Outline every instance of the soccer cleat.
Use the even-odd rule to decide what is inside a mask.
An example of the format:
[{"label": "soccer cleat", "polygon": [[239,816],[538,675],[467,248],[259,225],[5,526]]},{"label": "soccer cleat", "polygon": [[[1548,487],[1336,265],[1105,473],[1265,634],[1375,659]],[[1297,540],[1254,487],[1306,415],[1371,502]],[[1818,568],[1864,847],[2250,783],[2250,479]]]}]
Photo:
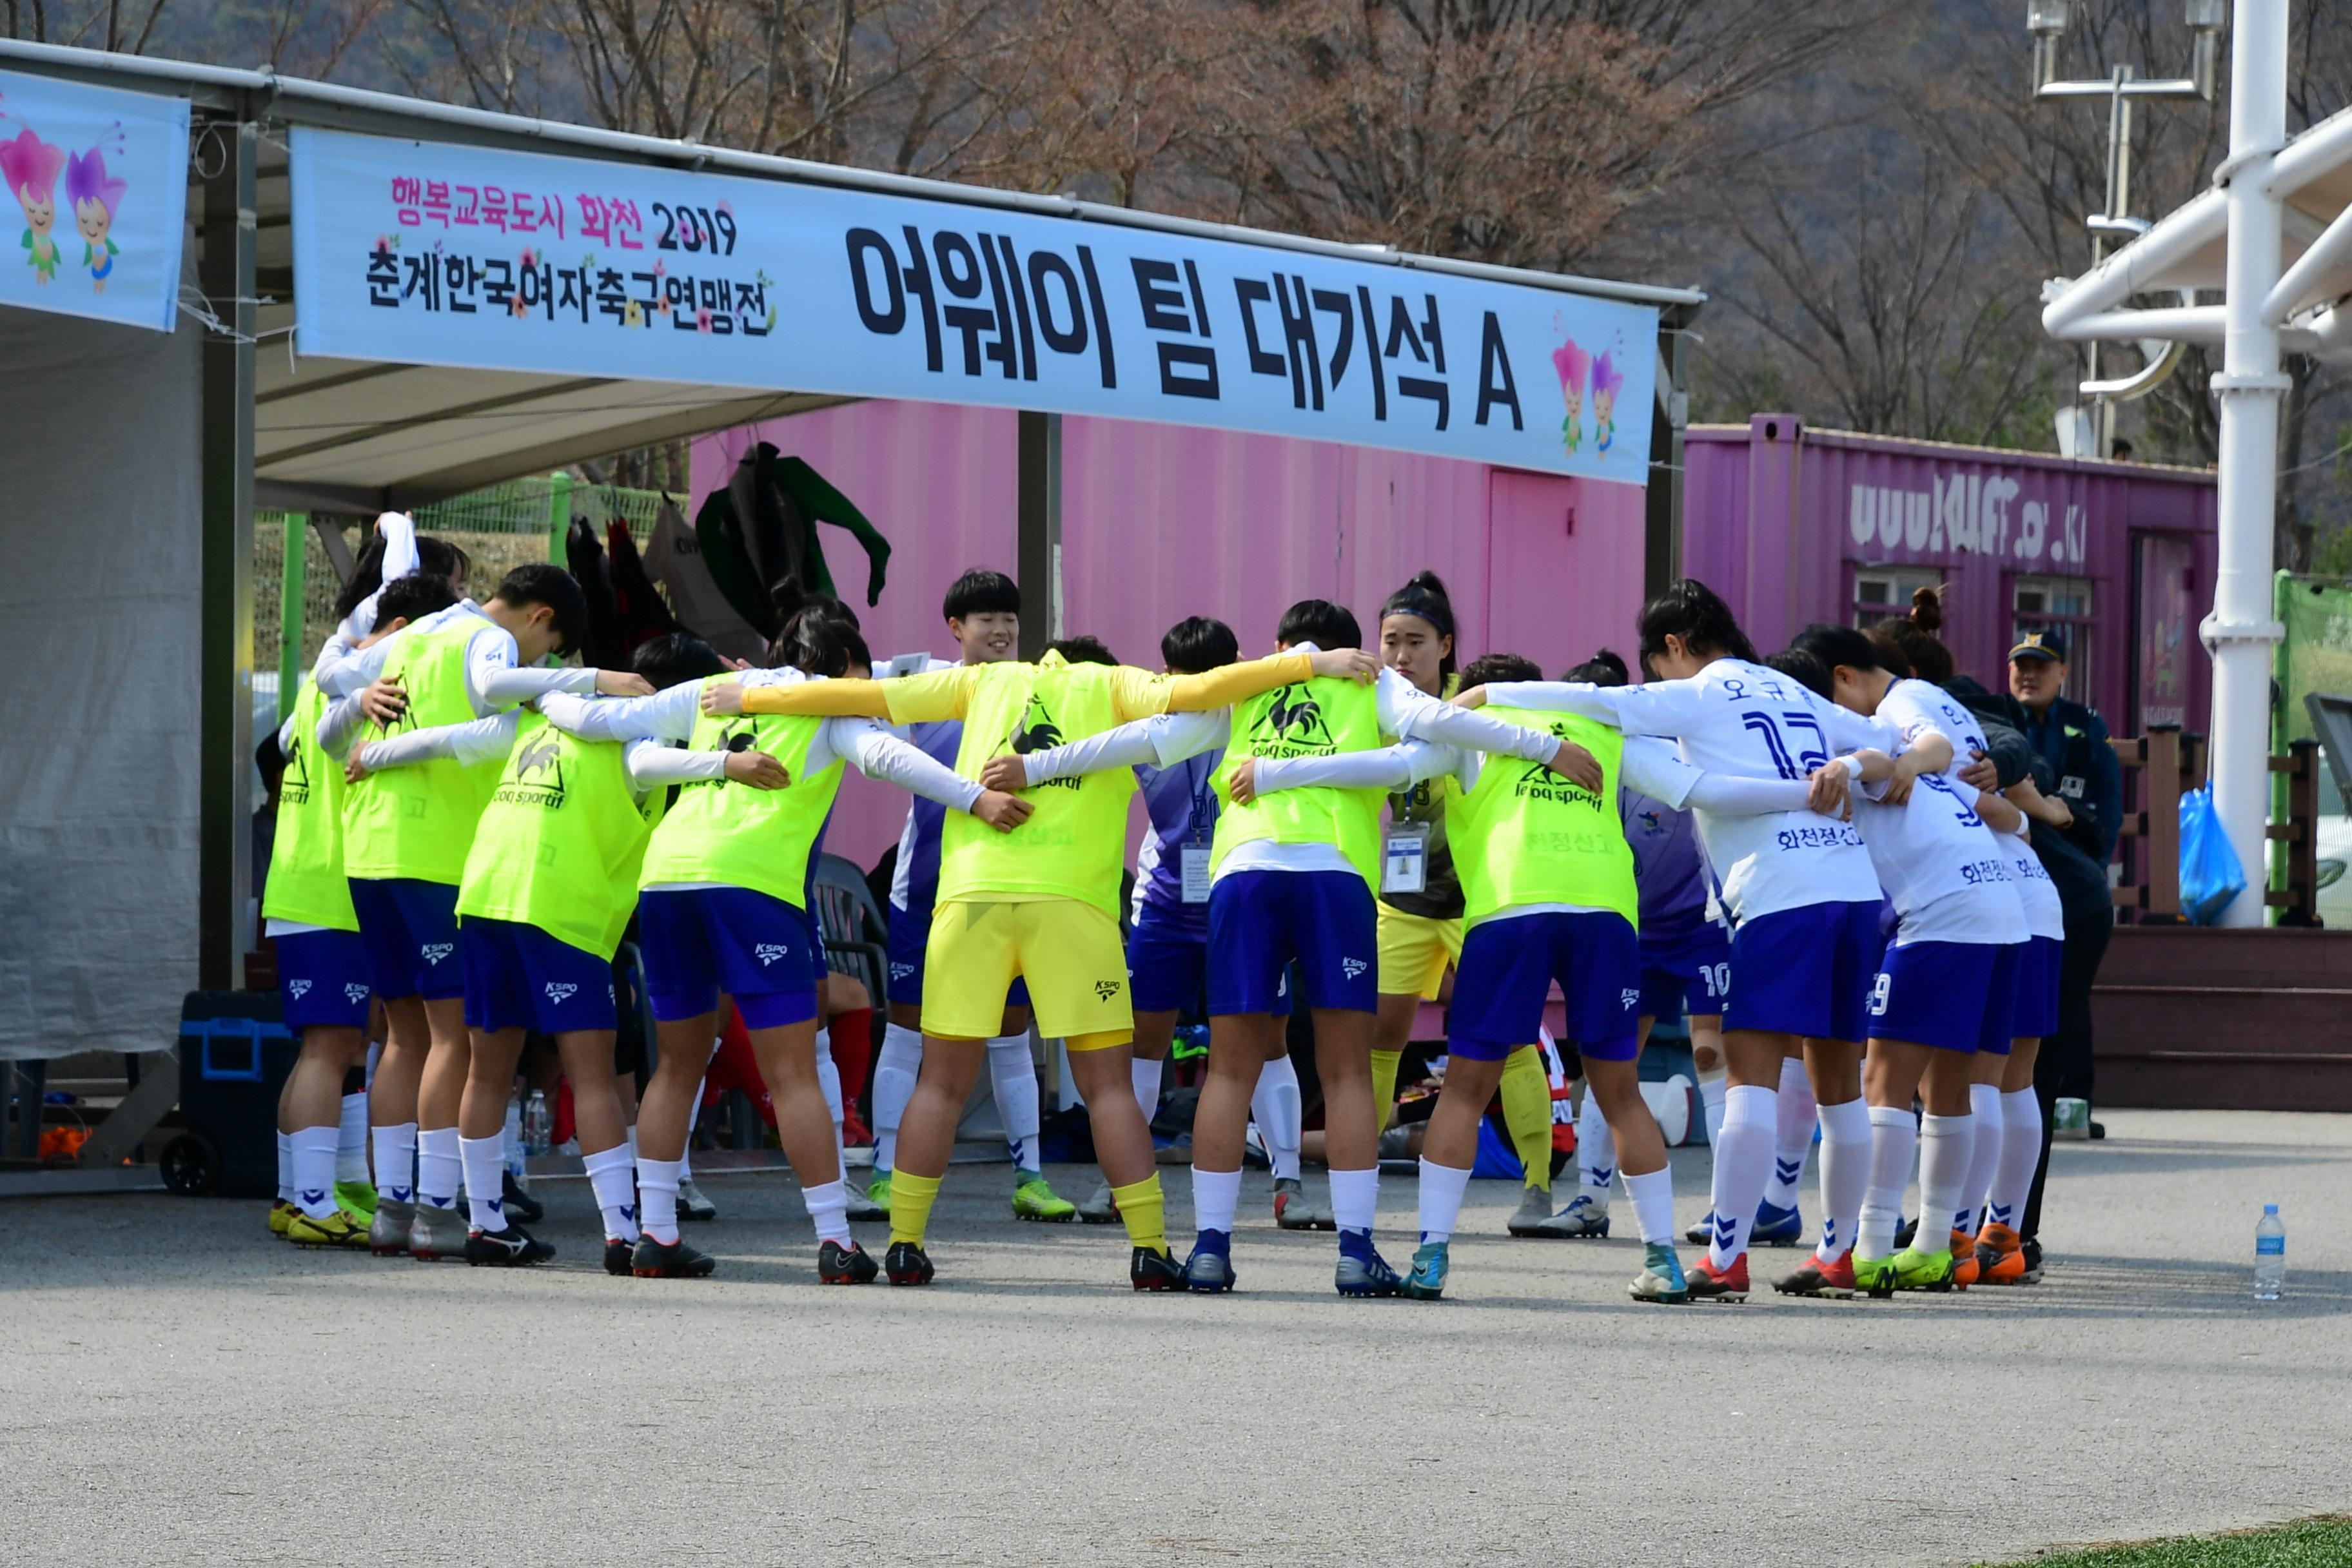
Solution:
[{"label": "soccer cleat", "polygon": [[1102,1181],[1087,1201],[1077,1206],[1076,1216],[1080,1222],[1089,1225],[1100,1225],[1118,1223],[1119,1214],[1109,1183]]},{"label": "soccer cleat", "polygon": [[1437,1300],[1442,1299],[1450,1264],[1448,1243],[1433,1242],[1422,1244],[1414,1252],[1411,1270],[1402,1288],[1402,1294],[1411,1299],[1421,1300]]},{"label": "soccer cleat", "polygon": [[539,1223],[544,1219],[544,1206],[524,1189],[510,1172],[502,1172],[501,1211],[509,1220],[528,1224]]},{"label": "soccer cleat", "polygon": [[1689,1285],[1672,1243],[1646,1243],[1643,1271],[1626,1286],[1630,1297],[1634,1300],[1660,1304],[1683,1304],[1691,1299]]},{"label": "soccer cleat", "polygon": [[1749,1282],[1747,1254],[1743,1251],[1725,1268],[1718,1272],[1707,1259],[1703,1259],[1689,1271],[1687,1278],[1687,1299],[1693,1301],[1712,1301],[1727,1303],[1744,1303],[1748,1299]]},{"label": "soccer cleat", "polygon": [[1965,1231],[1955,1229],[1950,1234],[1949,1250],[1954,1261],[1952,1288],[1963,1291],[1979,1281],[1979,1267],[1976,1255],[1973,1237]]},{"label": "soccer cleat", "polygon": [[1801,1240],[1804,1226],[1800,1210],[1794,1206],[1784,1208],[1766,1203],[1759,1205],[1750,1237],[1751,1245],[1790,1246]]},{"label": "soccer cleat", "polygon": [[408,1239],[408,1255],[419,1261],[435,1261],[464,1256],[469,1228],[466,1212],[456,1207],[443,1208],[422,1203],[415,1205]]},{"label": "soccer cleat", "polygon": [[1952,1289],[1954,1269],[1951,1252],[1942,1249],[1925,1251],[1906,1247],[1888,1261],[1891,1265],[1891,1289],[1897,1290],[1923,1290],[1935,1293],[1947,1293]]},{"label": "soccer cleat", "polygon": [[506,1228],[492,1233],[477,1227],[469,1230],[464,1247],[465,1261],[472,1267],[522,1267],[552,1259],[556,1252],[551,1245],[534,1238],[518,1226],[510,1223]]},{"label": "soccer cleat", "polygon": [[1226,1233],[1204,1231],[1200,1236],[1184,1266],[1186,1288],[1193,1292],[1222,1293],[1232,1291],[1237,1279],[1230,1262],[1229,1237]]},{"label": "soccer cleat", "polygon": [[371,1252],[376,1257],[397,1257],[407,1251],[414,1220],[414,1205],[383,1197],[370,1228],[369,1245]]},{"label": "soccer cleat", "polygon": [[2010,1226],[1989,1221],[1974,1240],[1974,1253],[1978,1269],[1978,1282],[1989,1285],[2011,1285],[2022,1282],[2027,1265],[2025,1254],[2017,1233]]},{"label": "soccer cleat", "polygon": [[292,1220],[301,1212],[292,1203],[281,1199],[274,1202],[268,1213],[268,1226],[270,1234],[280,1238],[287,1237]]},{"label": "soccer cleat", "polygon": [[1711,1208],[1701,1220],[1687,1229],[1685,1233],[1685,1241],[1696,1246],[1707,1246],[1712,1242],[1715,1215]]},{"label": "soccer cleat", "polygon": [[1068,1223],[1077,1216],[1076,1205],[1055,1194],[1041,1173],[1020,1172],[1012,1200],[1013,1215],[1018,1219],[1052,1223]]},{"label": "soccer cleat", "polygon": [[313,1219],[298,1209],[287,1230],[286,1239],[301,1247],[359,1247],[370,1245],[369,1224],[346,1211],[339,1209],[323,1218]]},{"label": "soccer cleat", "polygon": [[1557,1213],[1548,1215],[1530,1232],[1519,1232],[1514,1227],[1514,1234],[1527,1234],[1551,1238],[1606,1238],[1610,1230],[1610,1216],[1607,1211],[1589,1194],[1580,1194]]},{"label": "soccer cleat", "polygon": [[889,1216],[887,1203],[877,1203],[870,1195],[845,1184],[847,1197],[845,1217],[851,1221],[863,1222],[886,1222]]},{"label": "soccer cleat", "polygon": [[2025,1270],[2015,1282],[2021,1285],[2040,1284],[2043,1277],[2043,1252],[2037,1238],[2025,1238],[2021,1245],[2025,1260]]},{"label": "soccer cleat", "polygon": [[935,1275],[934,1267],[922,1247],[913,1242],[901,1241],[891,1243],[886,1254],[884,1268],[891,1286],[923,1286],[931,1283]]},{"label": "soccer cleat", "polygon": [[1902,1219],[1898,1215],[1898,1224],[1893,1238],[1894,1244],[1898,1250],[1909,1247],[1916,1239],[1919,1223],[1915,1219]]},{"label": "soccer cleat", "polygon": [[1360,1299],[1394,1297],[1403,1289],[1404,1279],[1369,1246],[1369,1239],[1362,1257],[1342,1251],[1335,1269],[1334,1289],[1343,1296]]},{"label": "soccer cleat", "polygon": [[709,1277],[715,1268],[715,1258],[688,1246],[683,1240],[664,1244],[648,1234],[641,1237],[631,1252],[630,1273],[638,1279],[697,1279]]},{"label": "soccer cleat", "polygon": [[846,1248],[829,1239],[822,1242],[819,1251],[818,1268],[820,1281],[826,1284],[855,1285],[868,1283],[876,1279],[879,1271],[872,1257],[853,1240]]},{"label": "soccer cleat", "polygon": [[1516,1237],[1538,1237],[1544,1234],[1541,1226],[1551,1215],[1549,1194],[1546,1189],[1534,1186],[1525,1186],[1519,1206],[1507,1220],[1507,1233]]},{"label": "soccer cleat", "polygon": [[1856,1292],[1855,1270],[1849,1249],[1832,1263],[1822,1263],[1817,1255],[1809,1256],[1802,1266],[1774,1281],[1774,1289],[1780,1294],[1829,1299],[1851,1299]]},{"label": "soccer cleat", "polygon": [[1176,1262],[1170,1252],[1138,1247],[1131,1250],[1129,1279],[1133,1290],[1159,1292],[1188,1289],[1188,1278],[1184,1268]]},{"label": "soccer cleat", "polygon": [[892,1172],[887,1168],[878,1171],[869,1183],[866,1194],[867,1200],[887,1214],[890,1204],[891,1183]]},{"label": "soccer cleat", "polygon": [[339,1208],[362,1221],[364,1226],[372,1224],[380,1200],[373,1183],[363,1181],[339,1181],[334,1185],[333,1195]]},{"label": "soccer cleat", "polygon": [[1893,1256],[1869,1260],[1853,1260],[1849,1253],[1848,1259],[1857,1289],[1874,1300],[1887,1300],[1892,1298],[1895,1289],[1895,1259]]},{"label": "soccer cleat", "polygon": [[1274,1183],[1273,1208],[1277,1226],[1291,1230],[1336,1230],[1336,1221],[1328,1211],[1316,1207],[1306,1196],[1302,1182],[1297,1178],[1282,1178]]},{"label": "soccer cleat", "polygon": [[624,1278],[631,1276],[633,1254],[635,1243],[617,1238],[606,1238],[604,1247],[604,1267],[608,1275]]},{"label": "soccer cleat", "polygon": [[716,1205],[702,1193],[689,1174],[680,1179],[677,1205],[677,1215],[679,1219],[704,1222],[716,1220],[719,1212]]}]

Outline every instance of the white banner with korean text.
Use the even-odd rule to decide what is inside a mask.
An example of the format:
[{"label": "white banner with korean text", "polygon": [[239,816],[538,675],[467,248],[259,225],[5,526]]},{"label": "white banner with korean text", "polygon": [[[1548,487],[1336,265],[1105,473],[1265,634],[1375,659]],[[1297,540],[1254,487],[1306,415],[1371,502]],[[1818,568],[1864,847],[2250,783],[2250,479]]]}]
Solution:
[{"label": "white banner with korean text", "polygon": [[181,273],[189,160],[190,105],[182,100],[92,87],[0,70],[0,180],[8,199],[0,220],[21,230],[16,245],[0,244],[0,304],[137,325],[168,332],[175,326]]},{"label": "white banner with korean text", "polygon": [[296,129],[291,142],[297,350],[306,355],[983,405],[1173,423],[1394,448],[1643,485],[1647,476],[1658,314],[1654,309],[1537,288],[1250,245],[929,200],[610,163]]}]

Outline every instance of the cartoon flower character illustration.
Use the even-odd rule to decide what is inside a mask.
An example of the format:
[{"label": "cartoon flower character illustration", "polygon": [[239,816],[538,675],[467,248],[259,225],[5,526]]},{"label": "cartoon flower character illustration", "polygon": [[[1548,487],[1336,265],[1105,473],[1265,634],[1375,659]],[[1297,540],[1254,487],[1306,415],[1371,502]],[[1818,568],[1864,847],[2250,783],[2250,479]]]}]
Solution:
[{"label": "cartoon flower character illustration", "polygon": [[22,208],[27,224],[20,242],[36,274],[37,285],[44,286],[54,278],[59,258],[58,248],[51,235],[56,216],[55,183],[68,158],[63,149],[44,142],[27,127],[10,142],[0,143],[0,176]]},{"label": "cartoon flower character illustration", "polygon": [[1607,452],[1612,444],[1614,432],[1613,413],[1617,395],[1622,384],[1624,372],[1605,351],[1592,362],[1591,377],[1597,452]]},{"label": "cartoon flower character illustration", "polygon": [[108,175],[101,148],[94,148],[88,153],[72,157],[66,171],[67,192],[78,230],[85,240],[84,264],[91,273],[94,293],[102,294],[119,249],[109,236],[117,210],[127,185],[126,180]]},{"label": "cartoon flower character illustration", "polygon": [[1566,408],[1562,429],[1563,447],[1566,453],[1573,456],[1580,450],[1581,440],[1580,415],[1587,377],[1592,361],[1586,352],[1572,340],[1567,340],[1553,351],[1552,357],[1560,383]]}]

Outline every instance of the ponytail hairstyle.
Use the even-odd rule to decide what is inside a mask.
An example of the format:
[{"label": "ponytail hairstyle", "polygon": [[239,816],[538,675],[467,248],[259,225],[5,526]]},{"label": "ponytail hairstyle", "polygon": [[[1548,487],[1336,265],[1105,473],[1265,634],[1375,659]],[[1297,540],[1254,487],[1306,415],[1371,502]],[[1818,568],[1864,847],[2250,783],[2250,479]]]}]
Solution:
[{"label": "ponytail hairstyle", "polygon": [[835,679],[853,672],[869,674],[873,661],[855,613],[832,595],[805,590],[795,576],[789,575],[775,584],[770,595],[783,626],[765,655],[771,667],[793,667],[810,675]]},{"label": "ponytail hairstyle", "polygon": [[1815,623],[1793,638],[1790,647],[1812,655],[1832,676],[1836,668],[1844,667],[1865,672],[1881,670],[1899,679],[1912,678],[1912,667],[1899,650],[1883,647],[1871,637],[1853,627]]},{"label": "ponytail hairstyle", "polygon": [[[1417,573],[1385,602],[1380,615],[1383,621],[1391,615],[1405,614],[1423,619],[1451,643],[1458,645],[1454,614],[1445,584],[1433,571],[1424,570]],[[1456,673],[1455,647],[1449,647],[1440,664],[1440,686]]]},{"label": "ponytail hairstyle", "polygon": [[1793,647],[1769,656],[1760,661],[1764,666],[1790,678],[1825,700],[1833,700],[1833,683],[1831,671],[1819,658],[1803,649]]},{"label": "ponytail hairstyle", "polygon": [[1628,684],[1630,676],[1629,668],[1622,658],[1603,647],[1591,658],[1565,671],[1560,679],[1569,682],[1582,682],[1601,687],[1622,687]]},{"label": "ponytail hairstyle", "polygon": [[1541,669],[1534,661],[1522,656],[1507,653],[1490,653],[1473,660],[1462,672],[1463,689],[1504,682],[1537,681],[1541,679]]},{"label": "ponytail hairstyle", "polygon": [[1276,641],[1284,646],[1310,641],[1325,650],[1362,647],[1360,627],[1352,613],[1339,605],[1322,599],[1306,599],[1294,604],[1284,614],[1277,626]]},{"label": "ponytail hairstyle", "polygon": [[[365,599],[383,586],[383,563],[386,546],[384,536],[373,532],[354,563],[352,577],[341,586],[331,613],[337,625],[350,616]],[[470,570],[470,557],[465,551],[438,538],[420,533],[415,538],[419,558],[418,574],[436,577],[454,584],[462,582]]]},{"label": "ponytail hairstyle", "polygon": [[1916,590],[1909,616],[1881,621],[1868,633],[1884,656],[1890,653],[1907,663],[1917,678],[1939,685],[1954,677],[1955,663],[1948,647],[1937,636],[1943,620],[1937,590],[1924,586]]},{"label": "ponytail hairstyle", "polygon": [[1665,652],[1665,637],[1678,637],[1695,656],[1727,656],[1755,663],[1758,655],[1727,603],[1711,589],[1696,579],[1678,579],[1645,605],[1637,620],[1638,654],[1644,666]]}]

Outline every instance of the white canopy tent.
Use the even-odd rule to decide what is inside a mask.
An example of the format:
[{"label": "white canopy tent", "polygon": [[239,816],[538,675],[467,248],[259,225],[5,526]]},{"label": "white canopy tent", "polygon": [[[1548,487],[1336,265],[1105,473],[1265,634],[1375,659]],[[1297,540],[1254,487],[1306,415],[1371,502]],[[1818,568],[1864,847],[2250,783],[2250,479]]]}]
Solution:
[{"label": "white canopy tent", "polygon": [[[2270,649],[2284,634],[2271,614],[2280,401],[2292,384],[2282,369],[2283,352],[2315,354],[2330,363],[2352,363],[2352,110],[2340,112],[2290,139],[2285,135],[2288,8],[2285,0],[2237,0],[2233,17],[2230,148],[2210,186],[2079,279],[2053,283],[2045,290],[2044,330],[2059,341],[2174,342],[2221,347],[2224,368],[2210,383],[2221,404],[2219,569],[2213,611],[2200,629],[2215,661],[2211,751],[2214,805],[2252,889],[2226,910],[2222,923],[2254,927],[2264,920],[2260,891],[2267,861]],[[2218,290],[2221,303],[2196,303],[2199,294]],[[2145,295],[2180,302],[2137,307]]]}]

